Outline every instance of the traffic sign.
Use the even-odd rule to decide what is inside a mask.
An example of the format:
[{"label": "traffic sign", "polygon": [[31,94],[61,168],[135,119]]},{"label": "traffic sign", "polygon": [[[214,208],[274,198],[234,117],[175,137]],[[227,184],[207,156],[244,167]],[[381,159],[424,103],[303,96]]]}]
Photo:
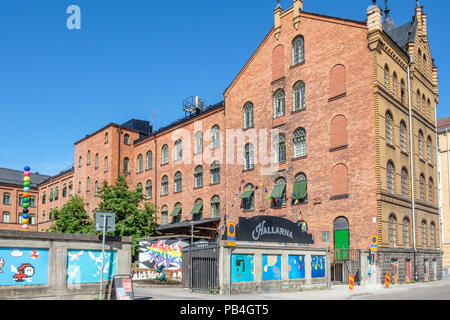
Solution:
[{"label": "traffic sign", "polygon": [[378,249],[378,237],[374,235],[372,237],[371,235],[370,247],[370,251],[372,252],[376,252]]},{"label": "traffic sign", "polygon": [[236,242],[235,244],[236,238],[236,223],[230,222],[228,225],[228,235],[227,233],[228,246],[236,246]]},{"label": "traffic sign", "polygon": [[111,212],[96,212],[95,215],[95,221],[96,231],[103,231],[105,220],[106,222],[106,226],[105,231],[107,232],[111,232],[115,231],[115,213]]}]

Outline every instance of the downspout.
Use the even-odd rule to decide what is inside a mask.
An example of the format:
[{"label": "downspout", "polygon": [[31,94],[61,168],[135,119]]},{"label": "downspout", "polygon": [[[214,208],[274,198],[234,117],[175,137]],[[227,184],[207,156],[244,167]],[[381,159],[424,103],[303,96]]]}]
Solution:
[{"label": "downspout", "polygon": [[415,191],[414,178],[413,149],[413,145],[412,122],[412,118],[411,95],[411,86],[410,71],[410,67],[413,61],[413,57],[409,56],[409,63],[407,67],[408,91],[409,116],[409,125],[410,147],[410,160],[411,182],[411,202],[412,210],[413,238],[414,260],[414,276],[416,281],[418,281],[417,268],[417,260],[416,256],[417,254],[416,241],[416,228],[415,223],[416,225],[415,216]]},{"label": "downspout", "polygon": [[[446,129],[447,145],[447,169],[448,183],[448,188],[449,198],[447,199],[450,199],[450,173],[448,170],[450,170],[450,160],[449,155],[450,157],[449,142],[449,136],[448,129]],[[442,232],[441,247],[441,251],[442,249],[442,244],[444,240],[444,230],[442,227]],[[441,218],[442,220],[442,216],[441,214]]]},{"label": "downspout", "polygon": [[120,125],[117,131],[118,131],[118,174],[117,179],[120,175],[120,171],[121,155],[121,150],[120,145],[121,147],[121,136],[122,132],[121,127]]}]

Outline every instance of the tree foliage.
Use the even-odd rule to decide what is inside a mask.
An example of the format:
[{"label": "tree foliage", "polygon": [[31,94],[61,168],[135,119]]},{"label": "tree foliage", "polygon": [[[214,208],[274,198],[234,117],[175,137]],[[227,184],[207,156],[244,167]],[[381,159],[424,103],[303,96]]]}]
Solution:
[{"label": "tree foliage", "polygon": [[94,223],[89,217],[87,213],[84,208],[85,204],[83,198],[78,196],[74,196],[59,210],[57,209],[53,210],[53,216],[56,221],[48,230],[50,232],[65,233],[82,234],[86,234],[95,233]]}]

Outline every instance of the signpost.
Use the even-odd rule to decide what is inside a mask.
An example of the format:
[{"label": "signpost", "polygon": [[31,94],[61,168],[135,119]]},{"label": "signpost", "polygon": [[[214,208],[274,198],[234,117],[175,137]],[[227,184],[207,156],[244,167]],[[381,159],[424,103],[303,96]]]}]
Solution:
[{"label": "signpost", "polygon": [[230,263],[230,268],[229,295],[231,295],[232,277],[232,247],[236,247],[236,223],[230,222],[228,225],[227,237],[229,249]]},{"label": "signpost", "polygon": [[96,231],[103,231],[102,250],[102,260],[101,275],[100,288],[99,299],[102,300],[103,282],[104,264],[105,242],[105,234],[107,231],[111,232],[115,231],[115,213],[100,212],[96,212],[95,217],[95,221]]},{"label": "signpost", "polygon": [[327,288],[330,288],[330,276],[329,271],[330,273],[329,259],[329,255],[328,244],[330,240],[330,232],[322,232],[322,242],[325,242],[326,244],[326,254],[327,272]]},{"label": "signpost", "polygon": [[375,254],[377,253],[378,249],[378,237],[374,235],[371,236],[370,244],[371,262],[373,265],[375,258]]}]

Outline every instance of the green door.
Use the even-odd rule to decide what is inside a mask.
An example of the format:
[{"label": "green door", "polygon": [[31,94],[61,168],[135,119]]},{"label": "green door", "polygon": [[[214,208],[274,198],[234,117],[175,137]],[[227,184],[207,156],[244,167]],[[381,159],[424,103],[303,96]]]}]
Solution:
[{"label": "green door", "polygon": [[335,230],[334,232],[335,246],[335,259],[338,261],[344,260],[348,260],[349,258],[349,230]]}]

